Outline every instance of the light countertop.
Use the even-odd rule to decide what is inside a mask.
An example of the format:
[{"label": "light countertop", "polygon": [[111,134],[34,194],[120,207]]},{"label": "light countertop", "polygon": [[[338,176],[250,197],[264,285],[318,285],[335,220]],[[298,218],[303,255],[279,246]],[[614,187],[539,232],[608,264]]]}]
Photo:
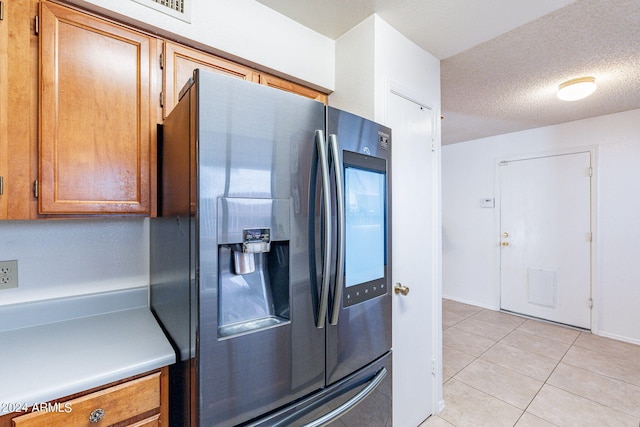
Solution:
[{"label": "light countertop", "polygon": [[175,363],[175,353],[149,309],[145,306],[101,313],[63,320],[0,331],[0,414],[6,413],[8,404],[31,405],[59,398]]}]

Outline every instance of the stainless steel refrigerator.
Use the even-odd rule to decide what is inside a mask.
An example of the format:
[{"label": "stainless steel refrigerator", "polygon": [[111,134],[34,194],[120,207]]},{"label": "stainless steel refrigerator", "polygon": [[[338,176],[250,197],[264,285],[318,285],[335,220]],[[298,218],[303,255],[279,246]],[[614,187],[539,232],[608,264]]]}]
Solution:
[{"label": "stainless steel refrigerator", "polygon": [[177,351],[179,361],[171,367],[170,407],[172,426],[391,426],[391,172],[391,129],[306,98],[268,87],[197,69],[182,92],[180,101],[164,123],[159,149],[159,215],[151,221],[151,307]]}]

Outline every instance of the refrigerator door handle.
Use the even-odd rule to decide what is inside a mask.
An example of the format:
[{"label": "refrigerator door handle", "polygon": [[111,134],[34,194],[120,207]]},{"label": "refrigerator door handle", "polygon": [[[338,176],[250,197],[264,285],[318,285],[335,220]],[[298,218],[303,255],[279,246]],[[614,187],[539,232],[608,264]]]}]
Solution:
[{"label": "refrigerator door handle", "polygon": [[319,158],[321,173],[321,179],[323,198],[323,211],[324,247],[323,266],[322,281],[319,304],[318,317],[316,322],[316,326],[319,330],[324,327],[327,313],[329,284],[330,279],[331,253],[332,244],[331,239],[332,232],[331,227],[331,207],[329,177],[329,171],[327,149],[325,145],[324,135],[321,130],[316,130],[315,135],[315,143]]},{"label": "refrigerator door handle", "polygon": [[333,298],[333,303],[331,307],[332,312],[329,321],[331,325],[337,325],[342,297],[344,280],[345,236],[345,214],[343,189],[342,164],[340,160],[337,136],[334,134],[329,134],[329,149],[333,162],[332,162],[335,179],[336,191],[337,225],[337,245],[336,278],[335,288]]},{"label": "refrigerator door handle", "polygon": [[380,384],[387,374],[387,370],[383,367],[371,380],[368,385],[346,402],[319,418],[311,422],[304,425],[303,427],[321,427],[327,425],[353,408],[370,394]]}]

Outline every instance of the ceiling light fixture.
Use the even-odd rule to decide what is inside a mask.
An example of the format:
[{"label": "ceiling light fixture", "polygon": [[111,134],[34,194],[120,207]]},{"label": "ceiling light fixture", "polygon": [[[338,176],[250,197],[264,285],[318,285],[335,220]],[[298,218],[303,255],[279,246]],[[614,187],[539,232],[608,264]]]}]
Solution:
[{"label": "ceiling light fixture", "polygon": [[593,93],[597,87],[594,77],[582,77],[569,80],[560,84],[557,93],[558,98],[565,101],[573,101],[582,99]]}]

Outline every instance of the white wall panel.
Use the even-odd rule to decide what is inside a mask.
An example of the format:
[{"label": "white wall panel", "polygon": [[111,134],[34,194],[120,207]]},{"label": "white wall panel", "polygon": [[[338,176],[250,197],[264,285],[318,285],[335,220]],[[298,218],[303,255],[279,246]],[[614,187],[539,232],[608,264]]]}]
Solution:
[{"label": "white wall panel", "polygon": [[374,84],[375,80],[375,14],[366,19],[336,40],[335,53],[336,60],[335,73],[335,91],[330,95],[329,104],[337,108],[342,109],[369,119],[373,120],[375,116]]},{"label": "white wall panel", "polygon": [[[435,57],[415,44],[375,14],[375,40],[376,52],[374,69],[375,73],[375,120],[384,123],[386,119],[387,97],[390,89],[400,90],[405,96],[410,96],[412,100],[431,107],[439,118],[440,112],[440,61]],[[436,123],[437,131],[434,136],[439,144],[440,136],[440,124]]]}]

